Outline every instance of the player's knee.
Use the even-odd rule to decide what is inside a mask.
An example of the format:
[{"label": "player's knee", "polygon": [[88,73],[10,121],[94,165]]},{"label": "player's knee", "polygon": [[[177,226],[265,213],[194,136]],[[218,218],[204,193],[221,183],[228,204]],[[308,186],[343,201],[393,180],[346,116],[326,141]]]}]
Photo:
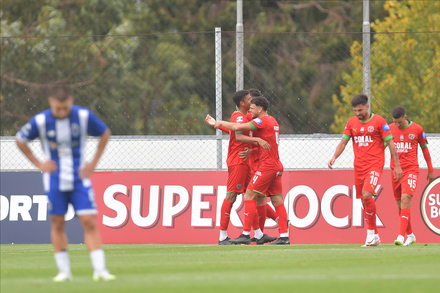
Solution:
[{"label": "player's knee", "polygon": [[96,230],[96,222],[94,218],[95,217],[86,217],[81,220],[81,222],[83,227],[85,231],[91,231]]},{"label": "player's knee", "polygon": [[226,201],[227,200],[232,203],[234,203],[236,201],[237,195],[236,193],[230,192],[232,193],[227,193],[226,197]]}]

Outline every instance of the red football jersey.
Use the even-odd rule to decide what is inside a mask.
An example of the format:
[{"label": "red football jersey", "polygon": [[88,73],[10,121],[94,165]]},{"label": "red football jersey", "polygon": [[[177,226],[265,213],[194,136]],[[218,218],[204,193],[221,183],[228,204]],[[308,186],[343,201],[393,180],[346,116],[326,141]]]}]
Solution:
[{"label": "red football jersey", "polygon": [[[403,129],[399,129],[394,123],[390,125],[391,132],[394,137],[394,142],[399,158],[400,163],[402,170],[406,170],[412,168],[419,168],[418,159],[418,144],[423,148],[427,146],[428,142],[424,131],[422,127],[418,124],[410,121],[408,125]],[[394,168],[394,162],[395,161],[391,160],[390,168]]]},{"label": "red football jersey", "polygon": [[[234,131],[229,131],[229,140],[227,161],[227,166],[232,166],[246,163],[243,160],[239,158],[238,152],[243,151],[245,147],[252,148],[251,144],[247,143],[238,142],[236,139],[236,135]],[[237,123],[245,123],[249,121],[244,114],[236,110],[231,116],[230,122]],[[243,134],[249,136],[248,132],[243,132]]]},{"label": "red football jersey", "polygon": [[270,116],[264,116],[260,118],[256,118],[249,122],[252,126],[254,130],[252,136],[259,137],[269,143],[271,147],[269,151],[265,151],[263,148],[259,148],[260,157],[259,155],[259,166],[278,168],[282,169],[282,165],[279,158],[278,146],[279,142],[279,125],[276,120],[276,119]]},{"label": "red football jersey", "polygon": [[384,152],[384,141],[387,141],[393,137],[391,133],[390,128],[384,118],[376,114],[372,114],[369,120],[365,121],[361,121],[355,116],[349,119],[345,128],[343,135],[344,138],[348,139],[353,138],[353,148],[355,157],[354,162],[354,167],[357,172],[365,172],[374,167],[383,168],[385,159]]},{"label": "red football jersey", "polygon": [[[260,146],[252,147],[253,151],[254,149],[254,153],[249,156],[247,160],[248,163],[251,170],[256,170],[259,164],[259,147]],[[246,116],[246,117],[250,122],[252,119],[252,114],[250,113],[249,112]],[[249,131],[249,136],[252,137],[253,137],[253,131]],[[256,153],[255,150],[258,150]]]}]

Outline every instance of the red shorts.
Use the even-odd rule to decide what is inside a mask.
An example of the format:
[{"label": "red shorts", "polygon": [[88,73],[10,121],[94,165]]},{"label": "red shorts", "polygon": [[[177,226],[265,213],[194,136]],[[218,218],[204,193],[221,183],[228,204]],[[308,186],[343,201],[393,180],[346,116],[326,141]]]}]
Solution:
[{"label": "red shorts", "polygon": [[264,196],[282,195],[282,180],[281,182],[282,174],[282,170],[280,171],[264,169],[260,169],[254,173],[254,175],[248,185],[248,189],[258,193],[259,195]]},{"label": "red shorts", "polygon": [[246,164],[239,164],[241,165],[236,165],[228,167],[227,193],[234,192],[238,194],[242,193],[244,192],[249,181],[249,176],[250,170],[248,165]]},{"label": "red shorts", "polygon": [[391,174],[392,174],[392,185],[395,199],[400,201],[402,193],[403,194],[408,194],[412,196],[414,195],[417,186],[419,175],[419,170],[415,170],[414,169],[410,170],[406,170],[403,174],[403,175],[402,179],[398,182],[396,180],[393,175],[393,171]]},{"label": "red shorts", "polygon": [[381,177],[382,173],[382,169],[377,168],[373,168],[365,172],[360,173],[355,171],[355,177],[356,197],[357,199],[361,199],[363,198],[362,193],[362,191],[367,191],[373,193],[371,194],[376,194],[376,189]]}]

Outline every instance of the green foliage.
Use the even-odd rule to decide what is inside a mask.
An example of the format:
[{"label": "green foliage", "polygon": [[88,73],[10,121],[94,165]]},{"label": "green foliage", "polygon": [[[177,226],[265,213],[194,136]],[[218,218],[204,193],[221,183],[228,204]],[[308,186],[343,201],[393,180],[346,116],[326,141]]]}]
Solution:
[{"label": "green foliage", "polygon": [[[374,36],[371,48],[371,82],[372,110],[391,122],[391,112],[394,107],[400,105],[405,106],[409,118],[422,125],[426,132],[440,132],[440,100],[438,96],[440,92],[440,41],[440,1],[387,1],[384,6],[390,15],[383,20],[376,20],[372,25],[372,29],[377,32]],[[341,87],[341,96],[333,95],[333,102],[337,110],[332,130],[336,132],[342,131],[348,118],[353,116],[350,101],[355,94],[362,92],[362,45],[355,41],[351,48],[352,62],[352,73],[342,75],[345,85]],[[387,34],[387,32],[404,32],[402,33],[393,33]],[[436,33],[418,33],[431,31]]]},{"label": "green foliage", "polygon": [[[132,1],[110,0],[73,1],[53,0],[3,0],[2,5],[2,37],[26,36],[26,38],[2,38],[1,118],[2,122],[1,135],[12,135],[33,115],[47,107],[46,100],[50,87],[56,84],[67,84],[72,88],[77,104],[90,107],[109,125],[114,134],[128,135],[155,134],[212,134],[213,130],[202,121],[206,112],[215,114],[214,27],[222,26],[223,88],[224,120],[235,108],[230,96],[235,92],[235,35],[236,1],[172,0],[144,0]],[[279,120],[283,133],[301,133],[328,132],[333,119],[332,94],[339,93],[342,73],[348,70],[350,63],[349,47],[358,36],[345,32],[361,30],[362,2],[337,0],[328,2],[320,1],[260,1],[244,2],[245,46],[245,88],[260,88],[271,102],[270,112]],[[371,5],[372,14],[379,18],[383,16],[383,9],[380,3],[373,1]],[[183,32],[204,32],[210,33],[176,34]]]}]

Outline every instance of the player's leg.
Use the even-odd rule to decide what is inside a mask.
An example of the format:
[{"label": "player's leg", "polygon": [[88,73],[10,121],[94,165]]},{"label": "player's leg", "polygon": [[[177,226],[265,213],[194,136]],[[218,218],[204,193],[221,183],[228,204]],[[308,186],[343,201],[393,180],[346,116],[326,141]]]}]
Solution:
[{"label": "player's leg", "polygon": [[[401,202],[402,194],[401,183],[403,182],[404,178],[398,182],[396,180],[393,175],[393,172],[391,172],[391,176],[393,192],[394,198],[395,198],[398,209],[399,219],[399,223],[400,223],[401,213]],[[395,241],[394,242],[395,245],[404,245],[404,241],[405,231],[404,234],[401,234],[400,224],[399,225],[399,233]]]},{"label": "player's leg", "polygon": [[374,194],[381,177],[381,172],[378,170],[370,170],[363,178],[362,193],[362,197],[365,214],[367,221],[367,237],[365,245],[368,246],[375,246],[379,245],[379,236],[377,232],[376,219],[376,205],[374,201]]},{"label": "player's leg", "polygon": [[[412,230],[411,223],[411,212],[410,210],[411,206],[411,202],[416,190],[418,179],[419,174],[417,169],[413,171],[409,172],[406,180],[402,182],[402,189],[401,212],[400,223],[402,227],[400,231],[406,232],[407,236],[407,239],[404,244],[406,246],[412,245],[412,244],[416,243],[416,238]],[[403,230],[406,226],[405,231]]]},{"label": "player's leg", "polygon": [[47,193],[49,204],[49,210],[51,225],[51,239],[54,250],[54,257],[58,270],[58,274],[52,280],[56,282],[63,282],[71,279],[72,278],[69,255],[67,250],[68,242],[65,232],[65,221],[64,216],[67,212],[67,204],[68,206],[67,195],[65,192],[61,192],[57,190],[52,190]]},{"label": "player's leg", "polygon": [[238,194],[244,193],[247,185],[247,179],[249,176],[249,166],[245,164],[240,164],[242,165],[229,166],[228,171],[227,192],[226,197],[222,204],[221,210],[220,221],[220,226],[219,245],[228,245],[230,244],[228,235],[227,231],[230,220],[230,215],[233,205],[236,200]]},{"label": "player's leg", "polygon": [[81,182],[75,185],[75,189],[71,194],[70,200],[74,208],[84,230],[85,242],[88,248],[91,261],[94,272],[92,277],[96,281],[103,280],[107,281],[116,279],[116,277],[110,274],[106,267],[105,254],[102,248],[102,244],[100,234],[97,227],[96,220],[96,216],[97,212],[93,188],[90,186],[85,187]]},{"label": "player's leg", "polygon": [[233,203],[236,201],[237,194],[233,191],[226,193],[226,197],[223,202],[221,208],[220,222],[220,226],[219,245],[229,245],[229,239],[227,231],[230,220],[230,215],[232,208]]},{"label": "player's leg", "polygon": [[288,231],[288,219],[286,209],[284,205],[282,193],[282,173],[277,172],[277,176],[268,190],[270,197],[272,203],[275,209],[277,215],[279,228],[280,236],[275,242],[271,243],[271,245],[289,245],[290,241]]},{"label": "player's leg", "polygon": [[279,222],[278,221],[276,212],[267,202],[265,206],[266,208],[266,217],[275,221],[275,222]]},{"label": "player's leg", "polygon": [[254,219],[257,215],[256,204],[256,200],[258,195],[257,192],[247,189],[244,198],[245,206],[244,217],[243,232],[239,237],[235,239],[231,239],[230,242],[236,244],[250,244],[251,242],[250,233],[252,225],[257,225],[257,230],[259,230],[258,221],[254,221]]},{"label": "player's leg", "polygon": [[262,232],[264,231],[264,227],[266,219],[267,212],[266,211],[266,196],[259,196],[256,203],[257,205],[257,209],[259,222],[259,226]]}]

